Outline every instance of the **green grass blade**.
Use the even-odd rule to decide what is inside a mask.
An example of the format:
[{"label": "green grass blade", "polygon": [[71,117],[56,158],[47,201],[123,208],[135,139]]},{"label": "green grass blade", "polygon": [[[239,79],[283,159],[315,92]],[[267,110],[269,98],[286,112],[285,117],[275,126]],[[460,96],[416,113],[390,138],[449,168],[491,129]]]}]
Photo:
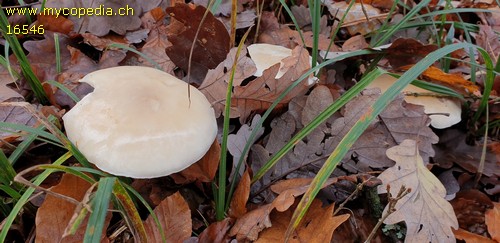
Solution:
[{"label": "green grass blade", "polygon": [[56,70],[57,74],[61,73],[62,69],[61,64],[61,54],[60,50],[59,35],[56,33],[54,33],[54,44],[55,48],[56,62]]},{"label": "green grass blade", "polygon": [[379,46],[386,42],[390,37],[392,37],[395,32],[401,29],[400,27],[407,22],[419,12],[423,7],[427,6],[430,1],[431,0],[423,0],[417,5],[413,8],[412,7],[411,11],[406,14],[400,22],[393,26],[387,29],[387,31],[382,33],[383,35],[379,38],[378,39],[378,35],[374,38],[372,39],[371,46],[374,47]]},{"label": "green grass blade", "polygon": [[274,154],[266,164],[257,171],[252,179],[252,184],[258,180],[263,177],[266,172],[270,169],[288,152],[294,147],[297,142],[305,137],[317,127],[357,95],[365,88],[375,79],[386,72],[382,70],[377,68],[365,75],[361,81],[351,88],[336,101],[327,108],[322,112],[312,121],[303,128],[286,144],[277,152]]},{"label": "green grass blade", "polygon": [[400,79],[378,98],[372,106],[355,124],[343,138],[332,153],[328,158],[323,166],[317,174],[299,203],[293,215],[287,230],[286,239],[291,236],[291,234],[301,221],[312,202],[322,186],[345,155],[354,143],[370,124],[401,91],[410,83],[414,80],[433,63],[447,54],[459,49],[474,47],[474,45],[467,43],[453,44],[455,45],[446,46],[431,53],[402,75]]},{"label": "green grass blade", "polygon": [[58,144],[62,145],[58,138],[52,134],[48,132],[34,128],[25,125],[17,124],[6,122],[0,122],[0,130],[9,132],[13,132],[9,129],[15,130],[19,130],[27,132],[47,139]]},{"label": "green grass blade", "polygon": [[[127,190],[129,192],[142,203],[143,207],[144,205],[148,211],[153,218],[158,229],[162,229],[162,226],[158,218],[146,200],[133,188],[130,185],[126,184],[122,184]],[[166,238],[164,230],[160,230],[160,232],[162,239],[163,242],[166,242]]]},{"label": "green grass blade", "polygon": [[74,93],[65,86],[62,84],[56,81],[52,80],[48,80],[45,82],[56,87],[62,91],[66,94],[76,103],[78,103],[80,100]]},{"label": "green grass blade", "polygon": [[6,185],[10,185],[17,173],[16,172],[12,166],[11,162],[9,160],[4,153],[3,150],[0,150],[0,183]]},{"label": "green grass blade", "polygon": [[[31,196],[34,192],[36,188],[28,188],[22,195],[21,197],[14,206],[11,212],[8,217],[4,219],[2,228],[0,232],[0,242],[5,242],[7,235],[12,224]],[[40,174],[35,180],[32,184],[39,186],[50,174],[54,172],[53,170],[46,170]],[[66,161],[67,159],[71,157],[71,153],[65,153],[52,164],[55,165],[60,165]]]},{"label": "green grass blade", "polygon": [[116,182],[116,177],[104,177],[99,180],[98,188],[91,202],[93,212],[90,215],[84,237],[84,243],[100,242],[104,227],[105,219],[108,212],[109,205],[114,185]]},{"label": "green grass blade", "polygon": [[148,56],[141,52],[135,49],[125,45],[117,43],[115,43],[108,45],[108,48],[118,48],[133,52],[139,55],[146,60],[152,64],[156,69],[161,70],[162,70],[161,66],[155,61]]},{"label": "green grass blade", "polygon": [[3,9],[0,9],[0,28],[4,38],[9,43],[14,54],[16,56],[21,67],[21,70],[29,85],[39,102],[43,104],[49,104],[47,96],[42,86],[40,81],[34,73],[25,54],[23,49],[16,36],[12,34],[7,34],[8,32],[7,25],[8,27],[9,23]]},{"label": "green grass blade", "polygon": [[344,59],[352,57],[373,54],[374,52],[370,50],[358,50],[360,51],[355,51],[347,53],[337,56],[318,65],[314,68],[305,73],[295,81],[280,94],[276,99],[270,106],[262,116],[262,117],[257,123],[255,127],[249,136],[248,141],[243,148],[241,156],[237,164],[242,164],[251,146],[251,141],[254,141],[257,133],[262,127],[263,124],[267,118],[278,104],[283,100],[288,93],[292,90],[301,82],[309,77],[309,75],[324,67],[325,66]]},{"label": "green grass blade", "polygon": [[[139,239],[136,240],[136,242],[148,242],[146,231],[142,220],[132,199],[120,181],[117,181],[114,186],[113,191],[114,196],[118,201],[123,209],[126,217],[131,224],[134,228],[135,232],[137,232]],[[161,229],[161,224],[159,231],[162,235],[163,242],[167,241],[166,240],[163,229]]]},{"label": "green grass blade", "polygon": [[[227,177],[226,173],[227,159],[227,145],[229,129],[229,125],[231,105],[231,99],[232,95],[233,85],[234,76],[238,62],[239,57],[245,41],[247,37],[250,32],[251,28],[249,28],[244,35],[239,43],[232,68],[226,92],[226,97],[224,118],[223,123],[223,133],[221,147],[221,156],[219,165],[217,194],[215,202],[216,202],[216,219],[219,221],[224,219],[226,207],[226,181]],[[236,177],[232,179],[235,181]]]}]

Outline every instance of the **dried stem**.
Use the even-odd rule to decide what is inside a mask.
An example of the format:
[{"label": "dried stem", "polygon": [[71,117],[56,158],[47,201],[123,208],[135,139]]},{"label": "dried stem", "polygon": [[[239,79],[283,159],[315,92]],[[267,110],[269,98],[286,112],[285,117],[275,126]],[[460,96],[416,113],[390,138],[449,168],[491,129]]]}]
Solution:
[{"label": "dried stem", "polygon": [[387,210],[385,214],[379,220],[376,225],[372,230],[365,242],[366,243],[370,242],[371,240],[375,235],[377,231],[380,227],[387,217],[396,211],[395,207],[398,201],[409,193],[411,192],[411,188],[407,189],[405,185],[402,185],[396,197],[392,197],[392,195],[390,191],[390,185],[387,185],[388,201]]}]

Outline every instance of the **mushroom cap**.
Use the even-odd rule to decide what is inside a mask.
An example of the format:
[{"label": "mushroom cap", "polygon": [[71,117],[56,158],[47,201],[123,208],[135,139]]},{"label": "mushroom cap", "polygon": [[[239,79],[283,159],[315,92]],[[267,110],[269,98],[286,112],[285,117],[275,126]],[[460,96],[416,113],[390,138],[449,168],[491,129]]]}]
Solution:
[{"label": "mushroom cap", "polygon": [[190,87],[190,99],[188,95],[188,84],[171,75],[153,68],[137,66],[121,66],[99,70],[88,74],[79,82],[85,82],[94,87],[94,91],[86,96],[71,109],[63,118],[68,138],[72,141],[88,160],[102,170],[115,175],[126,176],[136,178],[149,178],[165,176],[183,170],[203,157],[214,141],[217,133],[217,125],[213,108],[204,95],[194,87]]},{"label": "mushroom cap", "polygon": [[[280,68],[275,76],[276,80],[280,78],[289,70],[284,68],[284,64],[282,60],[288,57],[292,56],[293,50],[282,46],[270,44],[262,43],[258,43],[256,44],[252,44],[247,47],[248,52],[252,60],[256,66],[256,71],[253,76],[259,77],[263,75],[263,71],[280,62]],[[317,79],[312,74],[307,81],[309,85],[316,83]],[[312,62],[312,57],[309,57],[310,62]]]}]

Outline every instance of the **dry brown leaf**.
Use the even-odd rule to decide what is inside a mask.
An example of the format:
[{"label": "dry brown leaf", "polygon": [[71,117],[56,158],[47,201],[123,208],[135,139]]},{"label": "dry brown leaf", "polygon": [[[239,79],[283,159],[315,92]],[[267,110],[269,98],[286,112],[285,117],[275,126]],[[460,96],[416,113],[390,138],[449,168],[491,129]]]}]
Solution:
[{"label": "dry brown leaf", "polygon": [[[272,185],[271,188],[272,191],[279,194],[272,203],[275,208],[280,212],[283,212],[287,210],[293,205],[295,201],[295,197],[299,196],[305,193],[309,187],[309,186],[313,179],[307,178],[294,178],[296,179],[291,179],[280,181]],[[322,187],[323,188],[337,182],[337,178],[329,178]]]},{"label": "dry brown leaf", "polygon": [[365,37],[362,35],[357,35],[355,36],[354,36],[345,41],[341,48],[343,52],[348,52],[355,51],[367,48],[369,47],[369,45],[366,41]]},{"label": "dry brown leaf", "polygon": [[[312,179],[308,178],[298,178],[289,180],[281,181],[273,185],[274,187],[274,191],[279,193],[278,197],[271,203],[260,206],[258,208],[248,212],[237,220],[231,229],[229,235],[232,236],[236,236],[237,241],[242,241],[246,240],[255,241],[261,231],[272,226],[270,219],[271,212],[276,208],[278,211],[283,212],[289,209],[294,203],[296,197],[302,195],[307,189]],[[337,178],[331,178],[322,186],[325,187],[337,181]]]},{"label": "dry brown leaf", "polygon": [[[324,209],[320,200],[314,200],[311,205],[308,211],[292,236],[289,242],[306,242],[317,243],[330,242],[335,229],[341,224],[349,218],[349,214],[345,214],[333,217],[334,203]],[[262,231],[256,242],[281,242],[284,236],[292,216],[294,210],[290,210],[280,213],[274,211],[271,215],[271,220],[273,226]]]},{"label": "dry brown leaf", "polygon": [[246,206],[250,193],[250,183],[251,181],[248,169],[243,173],[243,174],[236,189],[233,194],[228,213],[228,216],[232,218],[238,218],[245,214],[247,211]]},{"label": "dry brown leaf", "polygon": [[[498,34],[495,33],[491,26],[487,25],[479,25],[479,32],[477,35],[476,40],[476,44],[484,49],[489,53],[491,58],[492,58],[493,63],[497,63],[500,53],[500,41],[498,38]],[[480,56],[479,54],[480,58],[482,58],[481,54]]]},{"label": "dry brown leaf", "polygon": [[117,44],[128,45],[129,43],[124,37],[113,33],[100,37],[90,33],[85,33],[81,34],[84,39],[82,40],[86,43],[92,46],[96,49],[102,51],[108,48],[109,45],[113,44]]},{"label": "dry brown leaf", "polygon": [[494,207],[492,209],[488,209],[485,214],[485,224],[487,225],[489,234],[491,235],[492,239],[498,242],[500,242],[500,203],[496,202],[492,202]]},{"label": "dry brown leaf", "polygon": [[219,142],[216,139],[206,154],[198,161],[187,168],[178,173],[172,174],[171,176],[174,180],[176,184],[186,184],[194,181],[203,182],[212,182],[217,172],[220,158],[220,150],[221,150]]},{"label": "dry brown leaf", "polygon": [[[227,146],[228,150],[233,157],[233,163],[231,172],[230,176],[230,180],[234,179],[234,174],[242,175],[245,169],[243,165],[240,168],[238,172],[236,169],[237,165],[241,157],[241,154],[244,148],[246,143],[250,142],[252,145],[264,132],[264,128],[261,128],[256,134],[254,141],[249,141],[250,134],[252,133],[261,117],[260,115],[254,116],[250,125],[243,124],[236,134],[230,134],[228,137],[228,144]],[[246,158],[243,160],[246,161]]]},{"label": "dry brown leaf", "polygon": [[[411,192],[398,201],[395,207],[396,211],[388,216],[384,222],[387,224],[394,224],[405,220],[407,228],[405,242],[456,242],[451,228],[458,229],[458,222],[452,207],[444,198],[446,194],[446,190],[439,180],[425,167],[421,156],[419,155],[416,141],[407,139],[400,144],[387,150],[387,156],[396,162],[396,165],[385,170],[378,178],[383,181],[384,186],[379,187],[379,193],[386,193],[385,189],[385,185],[390,185],[392,195],[396,195],[403,185],[411,189]],[[387,214],[387,206],[383,212]]]},{"label": "dry brown leaf", "polygon": [[[165,50],[173,44],[167,39],[168,33],[168,27],[163,24],[163,21],[167,13],[161,8],[156,8],[151,11],[145,14],[141,19],[145,28],[151,29],[145,43],[140,50],[143,54],[147,56],[160,65],[161,69],[165,72],[172,74],[176,66],[169,58]],[[150,62],[142,57],[139,57],[139,61],[145,66],[155,67]]]},{"label": "dry brown leaf", "polygon": [[425,45],[417,40],[410,38],[399,38],[393,42],[390,47],[385,50],[387,54],[386,57],[393,68],[398,68],[406,65],[415,64],[427,55],[432,52],[439,48],[435,45]]},{"label": "dry brown leaf", "polygon": [[[22,95],[21,95],[17,92],[7,86],[9,84],[10,84],[17,81],[16,80],[12,78],[7,69],[2,66],[0,66],[0,102],[9,101],[18,101],[23,99]],[[13,72],[17,72],[15,68],[13,66]]]},{"label": "dry brown leaf", "polygon": [[[57,242],[82,242],[86,228],[88,219],[84,220],[74,235],[62,237],[72,217],[76,213],[75,210],[77,205],[64,199],[48,194],[45,199],[41,207],[38,209],[35,221],[36,225],[36,242],[44,242],[48,243]],[[78,201],[81,201],[90,187],[90,183],[76,176],[69,174],[64,174],[59,184],[51,188],[50,190],[55,193],[70,197]],[[108,216],[104,229],[111,218]],[[102,240],[106,237],[103,233]]]},{"label": "dry brown leaf", "polygon": [[[230,42],[229,34],[223,23],[218,20],[209,11],[197,36],[196,43],[194,47],[191,63],[191,77],[199,83],[203,80],[209,69],[213,69],[224,60],[229,52]],[[172,17],[168,35],[169,41],[173,44],[166,49],[166,53],[175,64],[187,72],[189,64],[189,55],[193,41],[206,9],[202,6],[197,6],[193,9],[188,4],[177,4],[173,7],[166,8],[167,13]]]},{"label": "dry brown leaf", "polygon": [[[214,69],[209,70],[202,84],[200,85],[199,90],[206,96],[210,103],[212,103],[217,117],[219,117],[224,111],[224,106],[227,89],[227,85],[229,80],[232,67],[236,56],[237,48],[232,48],[228,54],[225,60]],[[254,63],[250,58],[246,56],[247,52],[246,48],[242,48],[237,62],[233,82],[233,86],[238,86],[246,79],[254,75],[256,68]],[[231,107],[230,117],[233,118],[239,117],[239,114],[235,107]]]},{"label": "dry brown leaf", "polygon": [[[434,83],[440,84],[448,87],[456,91],[465,95],[474,94],[480,94],[480,88],[473,83],[465,79],[459,74],[449,74],[442,71],[441,69],[431,66],[422,73],[421,75],[424,79]],[[400,70],[406,71],[410,69],[413,65],[400,66]]]},{"label": "dry brown leaf", "polygon": [[[32,67],[38,70],[37,75],[39,79],[43,82],[47,80],[56,80],[57,73],[56,66],[56,58],[55,51],[54,33],[52,32],[46,31],[44,35],[45,39],[37,41],[26,41],[23,45],[24,47],[29,53],[27,57]],[[61,69],[64,70],[68,68],[70,64],[70,53],[66,47],[69,45],[67,36],[59,34],[58,36],[60,49],[60,57]]]},{"label": "dry brown leaf", "polygon": [[161,242],[162,240],[160,230],[163,231],[168,242],[182,242],[190,237],[192,232],[192,225],[191,212],[187,203],[180,193],[176,192],[162,201],[153,211],[158,218],[163,229],[159,229],[150,214],[144,224],[149,241],[154,242]]},{"label": "dry brown leaf", "polygon": [[[440,136],[440,142],[435,146],[436,154],[434,159],[440,167],[449,168],[454,164],[458,164],[459,166],[472,173],[476,173],[479,165],[478,161],[480,161],[483,154],[482,148],[483,144],[481,143],[474,145],[470,145],[466,143],[467,136],[466,132],[455,129],[446,129]],[[485,155],[485,160],[483,174],[489,177],[500,177],[500,161],[496,156],[492,148],[493,143],[489,145]]]},{"label": "dry brown leaf", "polygon": [[465,241],[467,243],[474,243],[478,242],[485,243],[493,243],[498,242],[477,234],[472,233],[467,231],[460,228],[456,230],[452,230],[455,235],[456,239]]},{"label": "dry brown leaf", "polygon": [[258,236],[261,231],[272,226],[272,224],[269,215],[275,207],[271,204],[267,204],[261,206],[256,209],[249,212],[244,215],[237,220],[234,225],[229,232],[229,236],[236,236],[238,242],[247,240],[254,241],[258,239]]},{"label": "dry brown leaf", "polygon": [[493,208],[493,204],[490,198],[485,194],[475,189],[465,189],[458,192],[455,198],[450,202],[453,207],[457,217],[460,228],[465,229],[473,233],[482,234],[487,231],[487,225],[485,225],[485,213],[489,208]]},{"label": "dry brown leaf", "polygon": [[41,26],[43,26],[44,31],[50,31],[62,33],[67,35],[71,32],[73,31],[73,27],[74,25],[72,21],[64,17],[47,14],[41,14],[37,15],[37,24]]},{"label": "dry brown leaf", "polygon": [[[245,86],[235,87],[232,99],[232,105],[238,109],[241,123],[245,123],[245,122],[250,114],[255,111],[261,111],[267,109],[276,98],[305,72],[310,69],[309,52],[298,45],[293,51],[291,56],[282,60],[284,67],[290,67],[286,73],[279,79],[274,79],[280,68],[280,64],[277,64],[266,70],[264,72],[262,76],[252,81]],[[280,101],[280,106],[284,106],[286,104],[294,97],[304,93],[309,89],[309,86],[305,80],[299,84]]]},{"label": "dry brown leaf", "polygon": [[370,32],[377,30],[380,26],[383,21],[387,16],[387,14],[382,14],[380,10],[370,5],[366,4],[356,3],[348,10],[349,3],[343,1],[339,2],[332,0],[328,0],[324,2],[332,16],[338,19],[341,19],[347,11],[347,14],[344,20],[343,26],[347,26],[347,29],[351,35],[361,34],[364,35]]},{"label": "dry brown leaf", "polygon": [[230,218],[225,218],[224,220],[213,223],[208,226],[200,235],[198,241],[198,243],[225,243],[230,241],[230,238],[226,235],[229,231],[232,224],[232,219]]}]

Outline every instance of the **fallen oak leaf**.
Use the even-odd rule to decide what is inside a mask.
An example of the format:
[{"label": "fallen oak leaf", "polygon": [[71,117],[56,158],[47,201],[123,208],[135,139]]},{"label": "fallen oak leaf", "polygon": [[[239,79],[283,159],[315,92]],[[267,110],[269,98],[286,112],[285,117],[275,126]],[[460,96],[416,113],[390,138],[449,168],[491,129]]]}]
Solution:
[{"label": "fallen oak leaf", "polygon": [[[414,140],[406,139],[402,143],[387,150],[387,156],[396,162],[395,166],[389,168],[380,174],[378,178],[382,180],[384,185],[391,185],[391,194],[396,195],[398,189],[404,186],[412,191],[399,200],[395,207],[396,211],[388,216],[384,221],[385,224],[394,224],[404,220],[407,227],[406,238],[405,242],[456,242],[451,228],[458,229],[458,222],[451,204],[443,199],[446,195],[446,190],[439,180],[424,166],[422,158],[419,154],[416,142]],[[386,193],[386,188],[383,186],[378,188],[379,193]],[[388,208],[383,209],[385,215],[387,212]]]},{"label": "fallen oak leaf", "polygon": [[[247,240],[254,241],[258,239],[259,232],[272,226],[270,215],[275,207],[278,211],[283,212],[290,208],[293,204],[295,200],[295,197],[302,195],[308,188],[312,180],[311,178],[296,178],[294,179],[280,181],[274,185],[274,191],[279,193],[278,197],[271,203],[263,205],[253,210],[248,212],[236,220],[235,224],[231,229],[229,233],[230,236],[236,236],[237,241],[242,241]],[[323,186],[323,188],[336,182],[337,178],[329,178]]]},{"label": "fallen oak leaf", "polygon": [[164,232],[166,238],[170,242],[182,242],[190,237],[192,232],[192,225],[191,212],[187,203],[180,193],[176,192],[162,201],[154,210],[154,212],[160,222],[162,228],[159,230],[152,216],[148,216],[144,224],[147,235],[150,242],[162,242],[162,239],[160,231]]},{"label": "fallen oak leaf", "polygon": [[[201,83],[209,69],[213,69],[226,58],[229,51],[230,43],[230,39],[229,34],[223,23],[218,20],[209,12],[202,23],[206,10],[203,6],[197,6],[193,8],[187,4],[177,4],[173,7],[166,8],[166,12],[172,17],[169,27],[168,39],[173,45],[166,48],[166,53],[175,64],[187,72],[191,64],[191,77],[195,80]],[[195,40],[195,43],[191,63],[189,59],[192,45]]]},{"label": "fallen oak leaf", "polygon": [[[238,109],[240,116],[240,122],[244,124],[251,112],[265,110],[274,102],[277,97],[305,72],[310,69],[309,53],[303,48],[298,46],[292,50],[292,56],[289,57],[282,60],[283,66],[288,68],[288,70],[283,76],[278,79],[275,78],[280,69],[280,64],[276,64],[264,71],[262,76],[252,81],[245,86],[234,87],[234,94],[232,98],[232,106]],[[282,107],[288,103],[293,97],[306,93],[312,84],[309,83],[305,80],[303,80],[284,97],[278,105]]]},{"label": "fallen oak leaf", "polygon": [[485,223],[488,227],[488,231],[491,236],[495,241],[500,242],[500,203],[496,202],[493,202],[493,208],[487,210],[485,214]]},{"label": "fallen oak leaf", "polygon": [[[333,215],[335,204],[332,204],[325,208],[323,208],[320,200],[314,200],[311,205],[311,209],[306,214],[300,225],[297,228],[293,237],[289,242],[303,242],[314,243],[331,242],[332,236],[336,228],[348,219],[350,215],[346,214],[335,216]],[[259,236],[256,242],[281,242],[284,236],[293,213],[293,210],[288,210],[282,213],[276,212],[271,213],[271,219],[273,226],[264,230]]]}]

